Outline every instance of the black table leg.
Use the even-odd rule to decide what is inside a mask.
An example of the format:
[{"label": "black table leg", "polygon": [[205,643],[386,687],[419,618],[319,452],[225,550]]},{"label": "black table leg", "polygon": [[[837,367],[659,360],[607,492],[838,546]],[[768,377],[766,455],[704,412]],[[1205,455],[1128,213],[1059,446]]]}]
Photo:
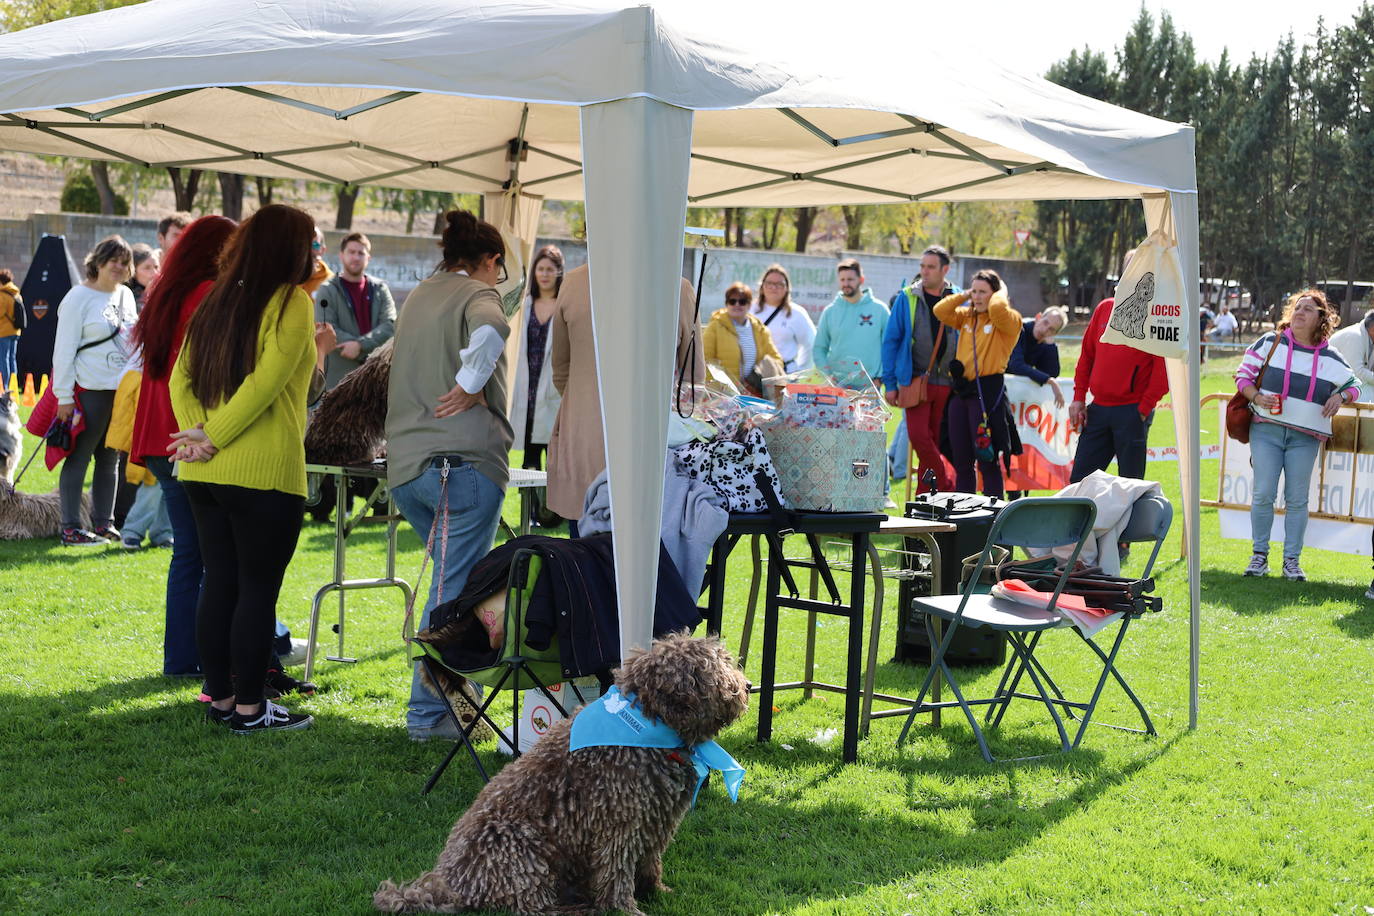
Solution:
[{"label": "black table leg", "polygon": [[843,744],[843,761],[856,762],[859,731],[859,713],[862,687],[861,683],[865,606],[865,581],[867,574],[866,562],[869,536],[866,532],[852,534],[851,580],[848,616],[848,658],[846,674],[845,713]]},{"label": "black table leg", "polygon": [[768,538],[769,554],[764,605],[764,626],[759,696],[759,710],[757,740],[762,743],[771,740],[772,715],[774,695],[777,635],[779,618],[778,593],[781,586],[780,567],[785,561],[780,549],[775,548],[773,538]]},{"label": "black table leg", "polygon": [[705,614],[706,632],[708,636],[720,634],[722,625],[724,596],[728,557],[736,539],[727,534],[723,534],[713,543],[710,565],[707,574],[707,605]]}]

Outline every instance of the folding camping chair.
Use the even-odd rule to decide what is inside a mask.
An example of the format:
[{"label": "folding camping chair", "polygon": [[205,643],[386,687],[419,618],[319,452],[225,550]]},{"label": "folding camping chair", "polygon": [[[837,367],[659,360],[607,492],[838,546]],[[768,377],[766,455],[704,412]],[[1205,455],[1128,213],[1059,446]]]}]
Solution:
[{"label": "folding camping chair", "polygon": [[[1034,632],[1028,645],[1027,658],[1053,694],[1055,705],[1061,706],[1070,717],[1079,721],[1079,727],[1071,747],[1078,748],[1109,676],[1115,679],[1141,716],[1144,728],[1140,729],[1106,723],[1099,724],[1124,731],[1152,735],[1158,734],[1144,706],[1116,667],[1115,662],[1130,623],[1148,611],[1159,610],[1161,604],[1158,599],[1139,600],[1136,610],[1124,612],[1110,652],[1105,652],[1096,642],[1074,629],[1084,643],[1092,649],[1104,666],[1090,700],[1086,703],[1069,701],[1033,653],[1044,631]],[[1154,541],[1154,545],[1139,577],[1143,590],[1153,589],[1152,569],[1171,526],[1173,513],[1171,503],[1161,494],[1150,494],[1136,499],[1125,528],[1118,539],[1124,543],[1138,543]],[[1002,704],[989,708],[988,721],[993,728],[998,725],[1012,698],[1027,696],[1015,692],[1025,671],[1025,662],[1019,659],[1006,668],[996,693],[1004,698]]]},{"label": "folding camping chair", "polygon": [[[896,744],[902,746],[918,714],[956,706],[963,711],[972,728],[984,760],[995,762],[972,707],[1005,705],[1011,698],[999,695],[981,699],[966,699],[957,677],[944,658],[959,626],[988,627],[1006,632],[1013,654],[1009,666],[1021,665],[1038,693],[1017,695],[1042,701],[1052,717],[1059,735],[1061,750],[1067,752],[1071,747],[1062,719],[1041,674],[1043,667],[1031,661],[1038,639],[1027,642],[1025,635],[1063,626],[1068,620],[1055,606],[1068,580],[1070,572],[1092,530],[1097,508],[1091,499],[1080,498],[1023,498],[1008,505],[999,515],[971,575],[960,594],[915,598],[913,608],[928,615],[926,623],[930,644],[936,648],[916,702],[911,708]],[[1044,608],[1024,605],[976,591],[984,569],[988,566],[994,545],[1020,547],[1033,554],[1072,544],[1073,549]],[[943,674],[955,699],[950,701],[926,702],[936,672]],[[936,638],[932,618],[949,621],[941,640]]]},{"label": "folding camping chair", "polygon": [[[441,685],[444,673],[476,682],[489,689],[469,723],[464,723],[443,691],[438,691],[448,713],[459,732],[459,738],[425,784],[422,795],[429,792],[460,749],[466,748],[483,782],[489,781],[489,777],[471,742],[471,734],[480,722],[485,722],[514,755],[519,757],[520,699],[522,690],[537,689],[565,718],[569,714],[549,688],[563,679],[558,643],[555,638],[547,649],[536,651],[525,645],[525,610],[542,566],[542,558],[535,550],[523,549],[514,553],[508,577],[505,610],[505,638],[497,659],[479,668],[457,667],[446,660],[441,647],[417,637],[410,642],[412,658],[424,665],[432,683]],[[488,711],[503,689],[513,691],[513,720],[510,736],[504,733]],[[485,639],[487,634],[473,616],[470,626]],[[584,699],[574,684],[573,691],[579,703]]]}]

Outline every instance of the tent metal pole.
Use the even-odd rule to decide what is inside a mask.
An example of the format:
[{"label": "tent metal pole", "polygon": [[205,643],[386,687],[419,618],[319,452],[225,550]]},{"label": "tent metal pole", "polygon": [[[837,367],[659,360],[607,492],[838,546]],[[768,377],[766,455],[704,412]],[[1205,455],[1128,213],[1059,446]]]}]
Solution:
[{"label": "tent metal pole", "polygon": [[580,169],[583,167],[583,163],[579,160],[549,151],[531,144],[526,144],[526,148],[531,152],[559,161],[575,166]]},{"label": "tent metal pole", "polygon": [[165,92],[144,99],[85,115],[93,121],[99,121],[112,116],[135,110],[182,96],[201,91],[199,87]]},{"label": "tent metal pole", "polygon": [[399,91],[383,97],[334,113],[335,117],[340,120],[346,120],[354,115],[362,113],[412,97],[419,94],[417,91]]},{"label": "tent metal pole", "polygon": [[68,135],[58,130],[41,126],[36,122],[24,122],[22,118],[9,114],[4,114],[5,118],[12,122],[16,121],[31,129],[101,153],[108,157],[140,166],[151,167],[150,163],[135,158],[115,150]]},{"label": "tent metal pole", "polygon": [[522,187],[527,188],[548,182],[576,176],[583,173],[581,168],[525,182]]}]

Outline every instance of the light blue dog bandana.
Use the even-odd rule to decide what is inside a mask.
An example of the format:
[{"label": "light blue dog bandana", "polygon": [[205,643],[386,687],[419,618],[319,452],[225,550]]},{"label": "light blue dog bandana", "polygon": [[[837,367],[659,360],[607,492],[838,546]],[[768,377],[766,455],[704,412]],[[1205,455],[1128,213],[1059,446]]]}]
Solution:
[{"label": "light blue dog bandana", "polygon": [[[622,696],[613,685],[602,697],[582,708],[573,720],[569,746],[570,751],[597,746],[629,746],[670,750],[683,747],[684,743],[674,730],[656,719],[647,719],[638,708],[633,695]],[[712,769],[720,771],[732,802],[736,802],[745,771],[716,741],[705,741],[691,748],[690,757],[698,778],[692,801]]]}]

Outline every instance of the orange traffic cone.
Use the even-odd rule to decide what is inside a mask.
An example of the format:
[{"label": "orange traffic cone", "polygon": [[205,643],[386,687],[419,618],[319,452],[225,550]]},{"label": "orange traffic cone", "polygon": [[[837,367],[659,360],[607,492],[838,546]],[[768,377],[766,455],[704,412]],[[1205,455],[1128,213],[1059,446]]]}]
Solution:
[{"label": "orange traffic cone", "polygon": [[26,378],[22,401],[23,406],[30,407],[36,405],[36,397],[34,391],[32,374],[26,374]]}]

